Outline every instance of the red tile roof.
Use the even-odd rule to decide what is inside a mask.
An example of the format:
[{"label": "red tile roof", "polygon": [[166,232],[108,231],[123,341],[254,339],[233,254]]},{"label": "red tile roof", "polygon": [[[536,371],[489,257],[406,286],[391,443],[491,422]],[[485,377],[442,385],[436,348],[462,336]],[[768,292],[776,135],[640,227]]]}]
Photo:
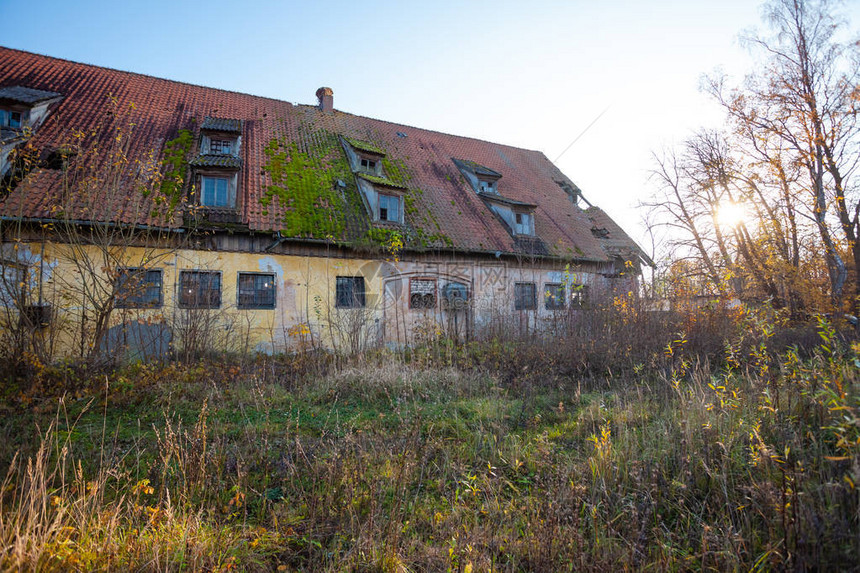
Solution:
[{"label": "red tile roof", "polygon": [[[195,138],[186,158],[189,162],[197,156],[201,123],[219,118],[241,121],[240,213],[242,222],[252,231],[286,231],[296,238],[317,236],[317,227],[290,223],[290,213],[302,213],[304,217],[346,221],[341,225],[319,228],[343,243],[361,239],[372,227],[338,138],[360,142],[385,152],[384,177],[407,188],[405,206],[406,230],[412,247],[441,247],[467,251],[515,253],[546,253],[566,259],[605,261],[611,257],[592,233],[592,220],[571,201],[558,182],[572,183],[540,152],[431,131],[340,112],[323,113],[315,106],[296,105],[272,99],[199,86],[0,48],[0,87],[19,86],[59,93],[63,96],[31,141],[39,149],[56,149],[75,129],[83,133],[99,131],[114,101],[116,110],[126,110],[134,125],[127,152],[128,161],[146,165],[148,158],[162,159],[166,142],[176,139],[181,130],[190,130]],[[502,174],[497,189],[500,197],[535,206],[535,241],[516,240],[462,176],[452,158],[461,158]],[[53,218],[63,195],[61,173],[42,168],[34,171],[0,203],[0,214],[8,217]],[[152,196],[142,197],[129,191],[109,193],[97,209],[78,206],[82,218],[117,220],[127,223],[157,225],[164,220],[152,215],[159,208]],[[303,165],[306,170],[285,178],[282,165]],[[178,214],[167,225],[182,226]]]}]

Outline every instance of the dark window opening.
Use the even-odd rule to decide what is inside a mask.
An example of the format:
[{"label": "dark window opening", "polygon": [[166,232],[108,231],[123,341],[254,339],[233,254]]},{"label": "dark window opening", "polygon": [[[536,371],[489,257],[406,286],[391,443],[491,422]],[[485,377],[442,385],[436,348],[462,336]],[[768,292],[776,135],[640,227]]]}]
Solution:
[{"label": "dark window opening", "polygon": [[535,283],[515,283],[515,310],[532,310],[536,309],[536,287]]},{"label": "dark window opening", "polygon": [[365,282],[363,277],[359,276],[342,277],[340,276],[336,278],[336,308],[362,308],[366,306],[365,287]]},{"label": "dark window opening", "polygon": [[360,163],[362,169],[364,170],[371,171],[375,172],[377,163],[373,160],[365,158],[361,158]]},{"label": "dark window opening", "polygon": [[221,276],[219,271],[181,271],[180,275],[179,296],[179,306],[185,308],[219,308],[221,303]]},{"label": "dark window opening", "polygon": [[275,280],[275,274],[247,273],[239,273],[238,278],[238,307],[245,309],[270,309],[275,308],[276,293]]},{"label": "dark window opening", "polygon": [[120,308],[156,308],[161,306],[163,302],[162,287],[162,273],[160,269],[151,270],[136,268],[119,269],[115,288],[116,296],[115,307]]},{"label": "dark window opening", "polygon": [[557,310],[565,308],[565,287],[561,284],[546,284],[544,293],[545,301],[545,308],[548,310]]}]

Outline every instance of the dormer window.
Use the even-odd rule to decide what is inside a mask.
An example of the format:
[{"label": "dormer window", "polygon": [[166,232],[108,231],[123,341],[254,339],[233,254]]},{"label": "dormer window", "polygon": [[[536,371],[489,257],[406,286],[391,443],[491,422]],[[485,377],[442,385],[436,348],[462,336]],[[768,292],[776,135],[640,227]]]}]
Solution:
[{"label": "dormer window", "polygon": [[190,163],[193,169],[198,189],[197,200],[200,206],[210,209],[207,216],[211,222],[213,217],[218,217],[218,222],[230,222],[223,217],[231,217],[230,213],[239,207],[237,203],[237,190],[242,162],[240,158],[241,132],[241,121],[237,119],[205,117],[201,125],[199,153]]},{"label": "dormer window", "polygon": [[21,112],[8,110],[4,109],[0,109],[0,127],[20,128],[22,125],[22,116]]},{"label": "dormer window", "polygon": [[385,156],[385,151],[373,144],[368,142],[342,136],[341,141],[353,172],[360,173],[366,173],[381,177],[385,177],[382,168],[382,161]]},{"label": "dormer window", "polygon": [[379,197],[378,220],[380,221],[402,223],[401,218],[400,197],[381,193],[377,196]]},{"label": "dormer window", "polygon": [[242,130],[241,121],[237,119],[205,117],[201,125],[200,155],[226,155],[239,157]]},{"label": "dormer window", "polygon": [[231,155],[233,147],[233,141],[226,139],[218,139],[212,138],[210,140],[209,149],[210,153],[215,154]]},{"label": "dormer window", "polygon": [[533,235],[533,228],[532,224],[533,218],[530,213],[520,212],[514,212],[514,232],[518,235]]},{"label": "dormer window", "polygon": [[235,207],[235,199],[231,199],[231,178],[218,176],[204,176],[201,176],[201,191],[200,204],[206,207],[225,208]]},{"label": "dormer window", "polygon": [[479,186],[480,192],[492,193],[496,193],[496,180],[489,180],[479,179]]},{"label": "dormer window", "polygon": [[36,129],[42,122],[47,115],[49,106],[62,98],[59,93],[31,88],[23,86],[7,86],[0,89],[0,127],[18,129],[25,127]]},{"label": "dormer window", "polygon": [[503,174],[470,160],[452,158],[454,163],[462,174],[478,194],[498,194],[497,183]]}]

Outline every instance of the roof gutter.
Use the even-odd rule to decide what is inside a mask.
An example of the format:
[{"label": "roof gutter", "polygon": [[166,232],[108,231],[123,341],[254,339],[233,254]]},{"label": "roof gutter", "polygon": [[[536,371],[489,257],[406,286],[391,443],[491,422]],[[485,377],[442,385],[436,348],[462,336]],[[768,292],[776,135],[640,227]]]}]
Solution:
[{"label": "roof gutter", "polygon": [[84,220],[63,220],[40,218],[27,218],[4,216],[0,216],[0,221],[7,222],[21,222],[43,224],[47,224],[64,223],[89,227],[94,227],[101,224],[107,225],[109,227],[114,227],[131,228],[136,230],[147,231],[157,230],[158,231],[165,231],[175,233],[186,233],[185,229],[181,228],[158,227],[147,225],[127,225],[110,222],[106,223],[96,223],[92,221]]}]

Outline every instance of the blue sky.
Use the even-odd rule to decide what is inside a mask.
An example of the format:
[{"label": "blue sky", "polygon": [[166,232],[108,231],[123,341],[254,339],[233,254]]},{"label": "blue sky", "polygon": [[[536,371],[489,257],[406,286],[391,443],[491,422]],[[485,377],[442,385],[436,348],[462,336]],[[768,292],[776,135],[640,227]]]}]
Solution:
[{"label": "blue sky", "polygon": [[[245,2],[79,1],[71,2],[0,0],[0,44],[46,55],[301,103],[315,103],[314,91],[322,85],[333,87],[335,108],[352,113],[542,151],[582,188],[588,200],[605,209],[637,239],[645,238],[636,204],[650,193],[651,152],[681,141],[699,126],[720,124],[719,110],[697,91],[701,75],[719,67],[740,81],[751,62],[736,40],[741,31],[761,25],[759,3],[753,0],[619,1],[565,1],[301,2]],[[847,3],[845,13],[860,23],[860,1]],[[563,155],[559,156],[597,117],[601,116]]]}]

